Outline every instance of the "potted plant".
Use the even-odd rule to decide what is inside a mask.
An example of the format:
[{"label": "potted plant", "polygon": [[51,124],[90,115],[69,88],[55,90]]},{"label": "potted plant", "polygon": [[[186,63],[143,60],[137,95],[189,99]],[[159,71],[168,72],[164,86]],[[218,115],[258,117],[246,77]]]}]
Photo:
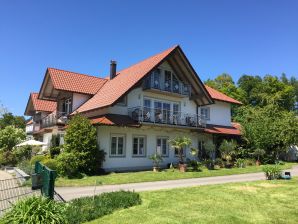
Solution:
[{"label": "potted plant", "polygon": [[149,155],[149,159],[153,161],[153,171],[155,172],[159,172],[160,170],[160,166],[159,166],[160,164],[163,160],[161,155],[156,153],[154,155],[153,153],[150,157]]},{"label": "potted plant", "polygon": [[256,148],[253,153],[253,154],[256,158],[256,166],[259,166],[261,164],[260,161],[260,157],[264,155],[265,154],[265,150],[258,148]]},{"label": "potted plant", "polygon": [[226,168],[231,168],[232,166],[232,162],[231,164],[233,154],[235,153],[235,149],[237,145],[235,141],[234,140],[230,141],[224,140],[223,141],[220,146],[219,149],[221,153],[221,157],[225,160],[226,160]]},{"label": "potted plant", "polygon": [[173,149],[177,151],[179,159],[179,163],[178,165],[179,169],[181,172],[185,172],[187,170],[187,166],[184,162],[184,155],[183,150],[187,147],[191,145],[191,139],[187,137],[177,137],[174,139],[170,140],[170,141],[172,148]]}]

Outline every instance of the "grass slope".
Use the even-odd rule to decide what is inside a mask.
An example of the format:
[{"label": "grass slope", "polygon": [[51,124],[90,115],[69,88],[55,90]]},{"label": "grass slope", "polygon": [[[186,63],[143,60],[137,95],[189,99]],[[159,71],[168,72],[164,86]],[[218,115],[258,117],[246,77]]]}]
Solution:
[{"label": "grass slope", "polygon": [[232,223],[251,224],[261,224],[276,223],[281,224],[285,223],[290,224],[298,223],[298,186],[297,179],[287,181],[262,181],[232,184],[215,185],[187,188],[149,192],[141,192],[142,204],[128,209],[116,211],[112,214],[88,223],[89,224],[105,223],[140,224],[180,224],[213,223],[228,224]]},{"label": "grass slope", "polygon": [[[235,168],[229,169],[209,170],[204,168],[202,172],[187,172],[183,173],[176,170],[175,171],[169,170],[164,170],[161,172],[144,171],[140,172],[116,173],[107,174],[107,175],[85,177],[81,179],[76,179],[58,178],[55,183],[56,186],[90,186],[99,185],[118,184],[133,183],[154,181],[171,180],[191,178],[195,178],[216,176],[220,176],[238,174],[252,173],[257,172],[262,172],[262,166],[250,166],[245,168]],[[281,167],[285,169],[291,168],[295,163],[287,163]]]}]

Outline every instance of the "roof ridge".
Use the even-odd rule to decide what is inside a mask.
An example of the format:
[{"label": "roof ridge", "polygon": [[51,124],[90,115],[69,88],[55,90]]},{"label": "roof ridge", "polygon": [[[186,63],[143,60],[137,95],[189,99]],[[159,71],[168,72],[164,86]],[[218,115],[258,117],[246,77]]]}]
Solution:
[{"label": "roof ridge", "polygon": [[171,50],[171,51],[180,46],[177,44],[175,45],[174,46],[160,52],[148,57],[133,64],[119,71],[117,71],[117,72],[116,76],[117,75],[121,72],[132,67],[137,65],[145,61],[157,56],[158,55],[159,55],[167,51]]},{"label": "roof ridge", "polygon": [[107,79],[103,78],[100,77],[87,74],[80,73],[66,70],[62,69],[55,68],[51,67],[46,68],[48,69],[52,69],[61,71],[73,73],[79,75],[85,76],[93,78],[97,78],[102,80],[106,80]]}]

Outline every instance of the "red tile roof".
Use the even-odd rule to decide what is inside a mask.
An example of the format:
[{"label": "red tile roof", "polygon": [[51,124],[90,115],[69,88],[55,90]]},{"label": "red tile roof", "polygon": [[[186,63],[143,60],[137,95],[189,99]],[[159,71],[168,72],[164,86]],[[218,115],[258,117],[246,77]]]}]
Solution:
[{"label": "red tile roof", "polygon": [[54,88],[60,90],[75,92],[80,93],[93,95],[97,93],[100,88],[107,82],[107,80],[102,78],[97,77],[84,74],[77,73],[58,69],[52,68],[48,68],[48,72],[50,76],[53,83]]},{"label": "red tile roof", "polygon": [[234,99],[214,89],[206,85],[205,86],[206,88],[210,95],[211,95],[212,99],[226,102],[236,104],[242,105],[242,103],[241,102]]},{"label": "red tile roof", "polygon": [[238,123],[232,123],[232,126],[230,127],[226,126],[214,125],[207,125],[207,126],[204,130],[204,132],[212,134],[216,134],[233,135],[241,135],[240,124]]},{"label": "red tile roof", "polygon": [[51,112],[55,111],[57,107],[57,103],[52,101],[42,100],[38,99],[38,93],[31,93],[30,96],[35,111],[38,111]]},{"label": "red tile roof", "polygon": [[33,124],[33,119],[29,120],[26,124],[26,125],[30,125]]},{"label": "red tile roof", "polygon": [[91,123],[94,124],[106,125],[111,126],[118,126],[135,127],[140,127],[140,124],[139,124],[128,116],[126,115],[111,114],[107,114],[94,118],[90,118]]},{"label": "red tile roof", "polygon": [[169,54],[175,50],[179,46],[175,46],[151,57],[118,72],[116,77],[111,80],[108,80],[102,88],[89,100],[81,106],[81,107],[77,109],[77,112],[84,112],[103,107],[111,105],[116,102],[119,98],[132,88],[140,80],[153,69],[161,63]]}]

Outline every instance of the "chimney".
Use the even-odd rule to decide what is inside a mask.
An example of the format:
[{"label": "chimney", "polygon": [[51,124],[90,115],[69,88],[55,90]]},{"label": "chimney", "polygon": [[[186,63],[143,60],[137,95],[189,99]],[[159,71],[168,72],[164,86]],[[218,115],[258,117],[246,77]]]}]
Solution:
[{"label": "chimney", "polygon": [[111,60],[110,63],[110,79],[113,79],[116,75],[116,70],[117,62],[113,60]]}]

